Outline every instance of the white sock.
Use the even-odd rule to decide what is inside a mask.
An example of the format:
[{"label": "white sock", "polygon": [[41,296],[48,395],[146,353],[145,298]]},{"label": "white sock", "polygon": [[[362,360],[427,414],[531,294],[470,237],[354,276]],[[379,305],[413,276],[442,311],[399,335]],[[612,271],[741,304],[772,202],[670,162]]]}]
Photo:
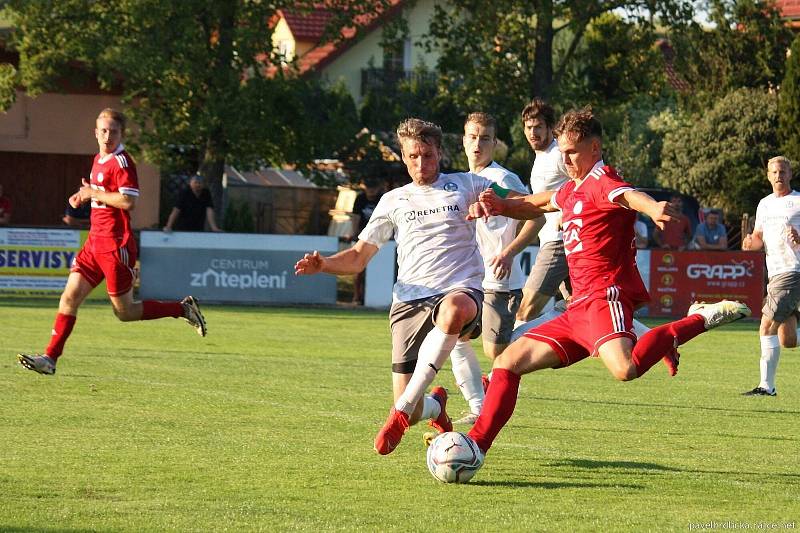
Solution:
[{"label": "white sock", "polygon": [[642,323],[635,319],[634,318],[633,323],[634,332],[638,339],[642,339],[640,338],[651,329],[646,326]]},{"label": "white sock", "polygon": [[469,341],[458,340],[450,355],[452,365],[452,369],[456,382],[469,406],[471,413],[480,414],[484,398],[484,393],[481,378],[481,370],[476,353]]},{"label": "white sock", "polygon": [[531,329],[537,326],[560,316],[564,312],[555,309],[551,309],[538,317],[530,321],[523,323],[520,327],[516,325],[511,337],[511,342],[513,342],[522,336]]},{"label": "white sock", "polygon": [[447,334],[436,326],[427,334],[421,345],[418,354],[418,360],[412,376],[402,395],[398,399],[395,404],[395,408],[411,415],[415,406],[421,398],[450,354],[458,339],[458,334]]},{"label": "white sock", "polygon": [[516,319],[514,325],[513,329],[515,330],[526,323],[525,321],[518,319]]},{"label": "white sock", "polygon": [[771,392],[775,390],[775,378],[780,355],[780,343],[777,335],[760,336],[761,352],[760,367],[761,381],[759,386]]},{"label": "white sock", "polygon": [[423,407],[421,417],[422,421],[429,418],[437,418],[441,411],[441,406],[439,402],[431,396],[425,396],[423,400]]}]

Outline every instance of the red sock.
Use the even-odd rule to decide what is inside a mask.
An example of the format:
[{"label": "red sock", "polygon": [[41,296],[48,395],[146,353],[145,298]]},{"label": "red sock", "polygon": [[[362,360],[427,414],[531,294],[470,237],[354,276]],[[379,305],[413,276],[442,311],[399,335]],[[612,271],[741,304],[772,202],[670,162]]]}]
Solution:
[{"label": "red sock", "polygon": [[479,447],[484,453],[488,451],[497,435],[508,421],[513,413],[517,398],[520,380],[520,376],[506,369],[497,368],[492,371],[491,383],[487,391],[481,413],[473,427],[467,434],[475,440]]},{"label": "red sock", "polygon": [[632,352],[632,358],[637,370],[637,375],[641,376],[645,373],[675,347],[683,344],[700,334],[706,331],[703,317],[699,315],[691,315],[680,320],[657,327],[649,331],[639,339]]},{"label": "red sock", "polygon": [[183,316],[184,312],[182,304],[179,302],[163,302],[155,300],[145,300],[142,302],[143,308],[141,320],[150,320],[168,317],[178,318]]},{"label": "red sock", "polygon": [[76,320],[76,316],[59,313],[56,316],[52,331],[51,339],[49,344],[45,350],[45,353],[55,360],[62,355],[64,346],[73,329]]}]

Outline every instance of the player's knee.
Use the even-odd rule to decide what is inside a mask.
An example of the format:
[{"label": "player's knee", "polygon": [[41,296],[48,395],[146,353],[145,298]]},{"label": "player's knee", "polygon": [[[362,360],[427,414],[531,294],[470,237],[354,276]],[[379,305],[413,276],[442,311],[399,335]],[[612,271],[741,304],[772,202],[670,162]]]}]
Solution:
[{"label": "player's knee", "polygon": [[134,316],[133,309],[125,307],[114,307],[113,311],[115,315],[119,320],[123,322],[139,320],[137,319],[139,318]]},{"label": "player's knee", "polygon": [[638,377],[638,372],[635,365],[631,363],[627,365],[620,365],[610,369],[612,376],[619,381],[625,382],[633,380]]},{"label": "player's knee", "polygon": [[461,329],[465,325],[474,317],[474,310],[466,306],[450,304],[441,307],[437,315],[436,322],[438,326],[446,331],[453,328]]},{"label": "player's knee", "polygon": [[796,332],[793,331],[789,333],[783,333],[779,332],[779,341],[781,346],[785,348],[793,348],[797,346],[797,337]]}]

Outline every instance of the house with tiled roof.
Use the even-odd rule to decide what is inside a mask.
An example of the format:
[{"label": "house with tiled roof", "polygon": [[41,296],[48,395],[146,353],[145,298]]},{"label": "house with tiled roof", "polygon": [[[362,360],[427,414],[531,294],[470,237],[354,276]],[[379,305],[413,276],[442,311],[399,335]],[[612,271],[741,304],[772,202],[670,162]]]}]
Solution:
[{"label": "house with tiled roof", "polygon": [[[421,64],[430,69],[436,66],[438,54],[426,51],[420,45],[429,27],[437,0],[419,0],[412,2],[401,0],[391,0],[389,8],[371,17],[364,17],[356,21],[358,28],[346,28],[341,32],[342,38],[333,43],[323,38],[332,14],[322,9],[301,13],[282,9],[273,30],[273,45],[289,61],[295,61],[302,75],[316,75],[333,83],[343,82],[356,102],[360,102],[366,92],[372,87],[395,83],[400,79],[410,77]],[[405,18],[409,31],[404,40],[393,47],[382,46],[384,28],[401,16]]]},{"label": "house with tiled roof", "polygon": [[780,11],[784,19],[796,30],[800,30],[800,0],[776,0],[775,5]]}]

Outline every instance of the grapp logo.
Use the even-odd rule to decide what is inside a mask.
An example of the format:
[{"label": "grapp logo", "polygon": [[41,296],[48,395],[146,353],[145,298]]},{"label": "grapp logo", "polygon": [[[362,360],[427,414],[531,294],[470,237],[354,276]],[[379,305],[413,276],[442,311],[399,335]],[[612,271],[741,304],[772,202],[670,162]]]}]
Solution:
[{"label": "grapp logo", "polygon": [[452,182],[446,182],[443,187],[444,190],[450,192],[454,192],[458,190],[458,186],[456,183]]},{"label": "grapp logo", "polygon": [[692,264],[687,266],[686,274],[691,279],[697,279],[701,277],[708,279],[720,279],[724,280],[729,279],[734,280],[743,277],[753,277],[752,271],[754,267],[753,261],[746,260],[739,262],[734,261],[730,264],[724,265]]}]

